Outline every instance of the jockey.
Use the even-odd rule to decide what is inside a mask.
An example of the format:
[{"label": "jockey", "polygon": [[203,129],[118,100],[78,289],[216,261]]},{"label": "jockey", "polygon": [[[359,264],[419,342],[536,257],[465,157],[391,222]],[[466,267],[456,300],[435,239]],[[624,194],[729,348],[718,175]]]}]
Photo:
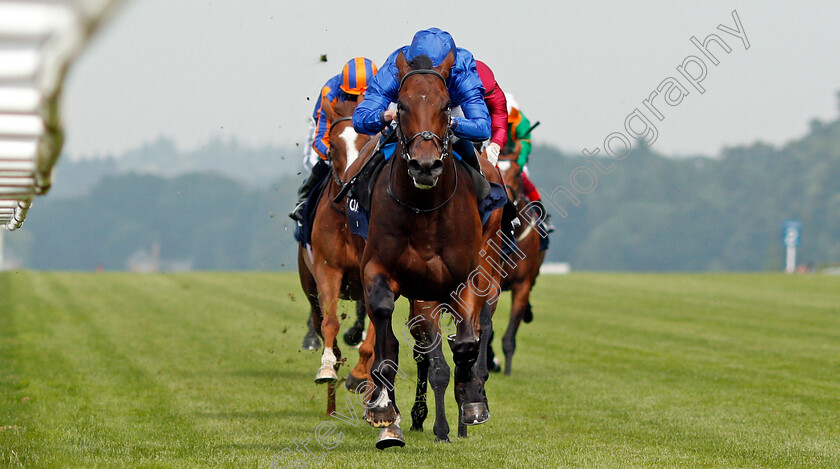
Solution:
[{"label": "jockey", "polygon": [[509,93],[505,93],[507,104],[508,118],[507,122],[508,126],[508,138],[505,147],[505,152],[515,152],[518,142],[520,149],[517,163],[522,169],[522,183],[525,196],[528,200],[534,203],[545,216],[544,220],[546,229],[549,233],[554,231],[554,226],[550,221],[550,217],[541,201],[540,195],[536,187],[530,179],[527,165],[532,148],[530,137],[531,124],[527,117],[522,113],[516,100],[513,95]]},{"label": "jockey", "polygon": [[491,137],[488,143],[486,141],[485,150],[488,160],[495,165],[496,165],[502,147],[505,146],[507,139],[507,132],[508,112],[505,94],[499,86],[491,69],[482,61],[476,60],[477,71],[484,87],[484,100],[491,117]]},{"label": "jockey", "polygon": [[[437,28],[430,28],[416,33],[411,44],[398,49],[390,55],[380,70],[370,82],[363,101],[355,110],[353,116],[353,126],[358,133],[374,134],[382,130],[396,118],[397,112],[394,108],[389,109],[390,104],[397,101],[400,84],[396,62],[397,57],[401,51],[409,64],[419,57],[424,56],[430,59],[433,67],[441,64],[451,51],[455,53],[455,60],[447,81],[453,112],[450,128],[460,140],[454,144],[455,150],[473,168],[480,170],[475,152],[470,141],[482,141],[490,138],[490,117],[483,98],[484,88],[476,70],[475,60],[470,52],[462,48],[457,48],[450,34]],[[460,107],[464,117],[459,116],[456,107]]]},{"label": "jockey", "polygon": [[303,205],[310,193],[317,184],[329,171],[329,124],[325,112],[322,108],[322,99],[325,98],[333,104],[347,100],[356,101],[365,91],[370,80],[377,72],[377,68],[371,60],[363,57],[356,57],[346,63],[341,73],[329,79],[319,93],[312,116],[307,141],[304,150],[304,165],[310,172],[309,176],[300,187],[297,202],[289,217],[301,223],[303,219]]}]

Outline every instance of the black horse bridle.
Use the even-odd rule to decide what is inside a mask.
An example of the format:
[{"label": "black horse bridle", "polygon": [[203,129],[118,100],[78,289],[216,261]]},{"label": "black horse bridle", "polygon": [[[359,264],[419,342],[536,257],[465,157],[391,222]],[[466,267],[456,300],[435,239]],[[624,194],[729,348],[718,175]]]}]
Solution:
[{"label": "black horse bridle", "polygon": [[[446,111],[447,117],[447,129],[443,138],[431,131],[427,130],[422,131],[415,134],[410,138],[406,139],[405,135],[402,129],[400,120],[397,118],[397,136],[402,150],[401,157],[407,162],[411,160],[409,148],[412,143],[419,138],[423,140],[432,140],[441,155],[441,160],[444,160],[449,154],[449,148],[451,137],[453,133],[448,122],[451,115],[451,108],[447,107]],[[391,186],[392,174],[394,163],[392,162],[389,169],[387,192],[391,198],[401,206],[418,214],[425,213],[430,213],[439,210],[450,202],[453,198],[458,188],[458,171],[456,166],[455,170],[455,184],[452,192],[447,199],[440,204],[432,208],[426,209],[415,207],[399,199],[392,190]],[[437,76],[444,84],[444,87],[447,87],[445,78],[439,72],[429,69],[421,69],[408,72],[400,81],[400,91],[406,79],[413,75],[425,74]],[[398,103],[398,112],[402,110]]]},{"label": "black horse bridle", "polygon": [[[408,162],[411,158],[410,153],[410,148],[413,142],[419,138],[421,141],[432,140],[441,155],[441,160],[444,160],[449,154],[449,144],[453,133],[449,125],[449,119],[451,115],[451,108],[447,107],[446,111],[447,119],[447,129],[443,138],[433,132],[428,130],[424,130],[415,134],[407,139],[400,122],[397,118],[397,134],[402,150],[401,155],[404,160]],[[439,72],[431,69],[420,69],[408,72],[400,81],[399,89],[400,91],[406,79],[413,75],[420,75],[422,74],[435,76],[443,82],[445,88],[447,87],[446,80]],[[402,106],[398,103],[398,114],[402,111]]]}]

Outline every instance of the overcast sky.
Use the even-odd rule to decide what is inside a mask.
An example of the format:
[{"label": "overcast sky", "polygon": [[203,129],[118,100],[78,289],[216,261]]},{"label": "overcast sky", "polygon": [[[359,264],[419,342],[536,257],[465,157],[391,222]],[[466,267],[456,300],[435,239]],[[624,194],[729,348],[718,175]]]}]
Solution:
[{"label": "overcast sky", "polygon": [[[487,1],[290,2],[274,0],[134,0],[125,6],[75,65],[69,77],[64,104],[68,136],[66,150],[73,157],[118,153],[167,134],[183,149],[195,148],[215,136],[255,146],[300,142],[305,138],[306,120],[320,87],[352,56],[365,55],[379,65],[395,49],[410,42],[415,31],[435,25],[452,33],[456,43],[490,65],[503,89],[514,94],[528,118],[542,123],[532,140],[554,144],[571,151],[602,146],[605,136],[624,128],[624,119],[668,76],[684,80],[676,69],[688,55],[701,55],[689,40],[717,33],[733,50],[728,55],[711,46],[721,64],[709,66],[703,94],[688,86],[689,95],[676,107],[661,106],[665,121],[655,123],[659,134],[653,148],[669,154],[716,154],[723,147],[761,140],[777,144],[804,134],[811,118],[833,119],[837,113],[835,94],[840,88],[840,2],[708,1],[688,3],[663,0],[635,2]],[[741,40],[716,28],[721,24],[735,29],[732,11],[736,9],[750,44],[748,51]],[[328,63],[319,62],[320,54],[327,54]]]}]

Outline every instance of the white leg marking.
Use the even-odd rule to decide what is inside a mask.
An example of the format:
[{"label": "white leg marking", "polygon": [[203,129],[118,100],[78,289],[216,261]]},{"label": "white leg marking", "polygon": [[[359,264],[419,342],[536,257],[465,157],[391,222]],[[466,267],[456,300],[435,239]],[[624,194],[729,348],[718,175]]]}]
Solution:
[{"label": "white leg marking", "polygon": [[327,367],[331,367],[336,364],[337,360],[335,356],[331,347],[325,347],[324,351],[321,358],[322,368]]},{"label": "white leg marking", "polygon": [[367,335],[367,331],[365,330],[363,331],[362,340],[353,348],[359,349],[361,349],[360,348],[366,339]]},{"label": "white leg marking", "polygon": [[380,392],[379,398],[374,402],[373,403],[374,406],[379,407],[385,407],[391,402],[389,398],[387,390],[382,390],[382,392]]}]

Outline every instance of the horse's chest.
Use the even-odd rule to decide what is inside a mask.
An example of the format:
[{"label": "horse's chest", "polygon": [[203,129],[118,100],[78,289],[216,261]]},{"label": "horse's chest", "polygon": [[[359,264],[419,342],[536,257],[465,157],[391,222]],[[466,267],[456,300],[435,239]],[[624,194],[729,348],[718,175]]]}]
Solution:
[{"label": "horse's chest", "polygon": [[431,287],[446,288],[463,281],[468,275],[474,262],[470,257],[456,249],[441,247],[436,248],[428,242],[416,241],[407,245],[400,260],[405,279],[408,283],[415,284],[421,283]]}]

